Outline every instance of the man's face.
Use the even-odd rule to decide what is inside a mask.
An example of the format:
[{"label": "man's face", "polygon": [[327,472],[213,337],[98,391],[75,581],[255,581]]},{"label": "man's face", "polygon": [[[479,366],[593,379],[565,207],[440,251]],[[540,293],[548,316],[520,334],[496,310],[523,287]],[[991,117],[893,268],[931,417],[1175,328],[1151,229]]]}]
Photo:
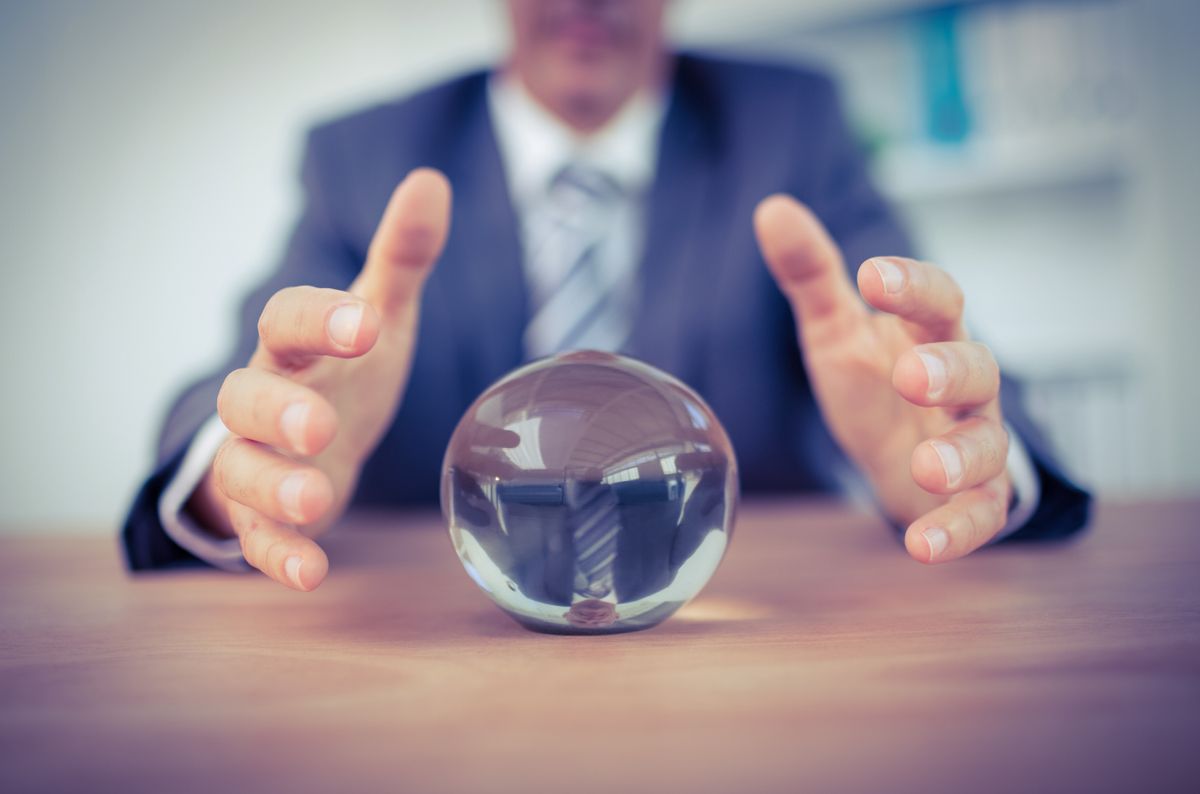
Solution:
[{"label": "man's face", "polygon": [[519,75],[541,100],[578,126],[589,126],[588,119],[597,116],[600,124],[635,91],[658,78],[664,56],[663,17],[666,0],[508,0],[514,33],[513,63]]}]

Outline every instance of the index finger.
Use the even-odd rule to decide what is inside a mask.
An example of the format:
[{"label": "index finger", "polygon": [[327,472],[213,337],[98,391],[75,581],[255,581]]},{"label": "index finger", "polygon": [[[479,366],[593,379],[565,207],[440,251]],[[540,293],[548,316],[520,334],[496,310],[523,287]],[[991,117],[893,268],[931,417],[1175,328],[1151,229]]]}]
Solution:
[{"label": "index finger", "polygon": [[859,290],[866,302],[875,308],[901,317],[915,327],[918,336],[926,341],[960,341],[968,338],[962,322],[964,302],[962,291],[952,277],[942,269],[928,263],[900,257],[873,257],[860,266],[857,276]]},{"label": "index finger", "polygon": [[258,323],[260,343],[251,364],[261,365],[273,371],[286,370],[302,366],[314,357],[323,356],[351,358],[363,355],[374,345],[379,331],[378,316],[368,303],[360,298],[338,290],[300,286],[282,289],[271,297],[264,308]]}]

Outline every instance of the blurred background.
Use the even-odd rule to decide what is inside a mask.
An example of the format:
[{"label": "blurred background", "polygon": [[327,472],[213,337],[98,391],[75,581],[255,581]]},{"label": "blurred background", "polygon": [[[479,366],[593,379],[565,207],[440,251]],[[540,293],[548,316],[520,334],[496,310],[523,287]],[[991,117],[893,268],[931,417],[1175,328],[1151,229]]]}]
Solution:
[{"label": "blurred background", "polygon": [[[296,172],[303,132],[311,123],[499,58],[508,37],[500,0],[356,0],[335,4],[313,0],[104,0],[0,0],[0,265],[3,269],[4,396],[0,396],[0,526],[113,532],[150,462],[158,423],[172,395],[189,376],[216,365],[231,343],[236,300],[275,260],[298,204]],[[1078,477],[1108,497],[1200,492],[1200,358],[1197,354],[1200,236],[1200,56],[1200,2],[1185,0],[676,0],[669,14],[679,46],[824,65],[839,76],[856,128],[872,154],[878,181],[905,214],[925,256],[948,268],[965,288],[972,329],[991,344],[1008,370],[1028,380],[1031,409],[1048,425],[1065,460]]]}]

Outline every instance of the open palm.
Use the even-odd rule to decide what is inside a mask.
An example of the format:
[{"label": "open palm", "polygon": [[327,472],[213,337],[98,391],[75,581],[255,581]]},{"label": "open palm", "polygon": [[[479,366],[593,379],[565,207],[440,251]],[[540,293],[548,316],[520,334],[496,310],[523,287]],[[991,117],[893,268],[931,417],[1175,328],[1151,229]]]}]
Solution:
[{"label": "open palm", "polygon": [[809,209],[787,196],[772,196],[760,204],[754,217],[759,244],[773,276],[793,308],[803,357],[817,401],[833,436],[870,481],[884,510],[897,522],[908,524],[905,543],[912,556],[927,563],[958,558],[990,540],[1005,525],[1010,488],[1006,465],[1008,441],[999,406],[999,370],[988,348],[969,340],[963,327],[963,295],[945,271],[923,262],[882,256],[864,262],[857,274],[857,292],[847,277],[841,252]]}]

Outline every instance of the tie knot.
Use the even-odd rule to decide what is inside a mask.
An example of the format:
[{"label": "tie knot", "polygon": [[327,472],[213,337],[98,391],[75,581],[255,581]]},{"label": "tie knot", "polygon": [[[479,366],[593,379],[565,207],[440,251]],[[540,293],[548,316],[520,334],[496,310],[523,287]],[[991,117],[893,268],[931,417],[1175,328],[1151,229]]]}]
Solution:
[{"label": "tie knot", "polygon": [[575,204],[608,205],[615,203],[621,196],[621,188],[613,178],[601,169],[577,163],[569,163],[558,172],[552,181],[550,191],[555,200]]}]

